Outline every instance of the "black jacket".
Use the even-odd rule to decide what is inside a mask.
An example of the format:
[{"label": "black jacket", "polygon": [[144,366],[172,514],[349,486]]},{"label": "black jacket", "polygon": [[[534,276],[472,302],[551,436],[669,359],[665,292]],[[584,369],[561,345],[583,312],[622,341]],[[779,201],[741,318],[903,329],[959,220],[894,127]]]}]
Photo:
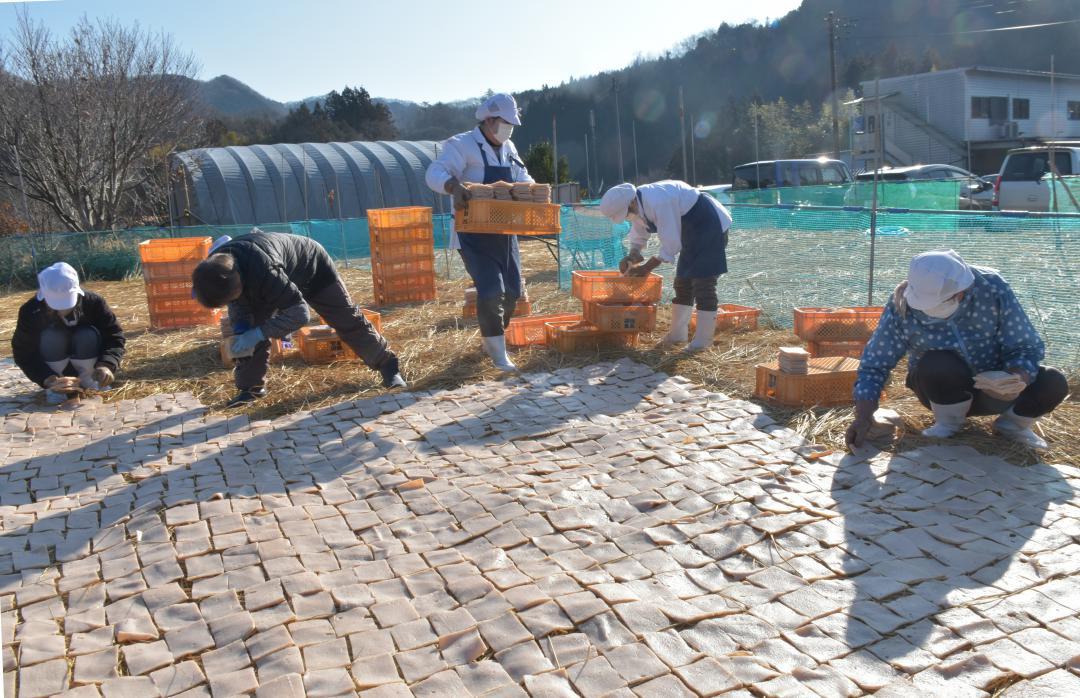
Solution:
[{"label": "black jacket", "polygon": [[305,312],[304,297],[319,292],[339,279],[333,261],[323,247],[311,239],[292,234],[266,233],[256,228],[250,233],[236,238],[214,251],[232,255],[240,274],[243,288],[241,296],[230,305],[229,312],[234,325],[240,323],[264,326],[268,336],[274,337],[281,336],[296,328],[290,322],[278,327],[268,320],[276,313],[301,305]]},{"label": "black jacket", "polygon": [[[54,373],[43,360],[40,351],[40,340],[42,332],[52,324],[62,322],[43,300],[37,300],[36,295],[21,306],[18,315],[17,324],[11,342],[14,361],[30,380],[40,385]],[[84,295],[80,297],[74,311],[77,318],[77,325],[91,325],[97,329],[102,339],[102,351],[97,362],[109,367],[114,373],[118,371],[125,349],[125,340],[122,329],[115,315],[103,297],[93,292],[84,289]]]}]

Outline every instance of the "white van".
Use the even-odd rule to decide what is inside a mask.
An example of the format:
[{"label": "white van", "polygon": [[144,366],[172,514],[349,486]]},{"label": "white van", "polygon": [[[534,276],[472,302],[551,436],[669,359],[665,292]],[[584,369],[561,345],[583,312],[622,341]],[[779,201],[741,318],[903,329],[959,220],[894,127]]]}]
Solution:
[{"label": "white van", "polygon": [[[1045,212],[1050,210],[1051,200],[1050,189],[1053,185],[1051,181],[1050,152],[1048,145],[1008,150],[997,179],[994,205],[1000,210]],[[1054,143],[1054,159],[1058,173],[1062,176],[1080,174],[1080,142]]]}]

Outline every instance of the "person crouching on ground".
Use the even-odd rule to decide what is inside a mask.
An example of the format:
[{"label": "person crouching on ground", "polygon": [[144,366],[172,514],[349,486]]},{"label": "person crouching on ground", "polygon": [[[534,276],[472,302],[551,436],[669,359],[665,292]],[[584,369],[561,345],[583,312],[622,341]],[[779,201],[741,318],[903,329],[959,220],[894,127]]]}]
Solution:
[{"label": "person crouching on ground", "polygon": [[88,389],[99,390],[107,388],[114,380],[125,351],[125,337],[116,316],[103,297],[80,286],[77,272],[69,264],[58,262],[38,273],[39,290],[35,296],[22,305],[18,313],[17,324],[11,341],[14,361],[29,379],[45,388],[50,402],[60,402]]},{"label": "person crouching on ground", "polygon": [[227,304],[234,331],[232,353],[238,358],[233,374],[239,394],[227,405],[234,408],[264,396],[271,338],[281,338],[299,329],[309,321],[309,304],[369,368],[380,371],[383,387],[407,387],[400,371],[398,358],[352,300],[327,252],[314,240],[291,234],[267,233],[255,228],[251,233],[223,242],[192,273],[194,297],[205,307],[216,308]]},{"label": "person crouching on ground", "polygon": [[[619,184],[604,194],[599,205],[600,211],[616,225],[630,219],[632,226],[628,237],[629,253],[619,264],[622,274],[646,276],[663,262],[672,263],[678,258],[675,272],[671,327],[663,341],[668,346],[687,341],[689,324],[695,302],[697,306],[697,324],[694,338],[686,349],[690,351],[701,351],[711,346],[715,332],[718,299],[716,289],[719,276],[727,272],[726,248],[732,220],[730,212],[714,198],[681,181],[667,180],[637,187],[629,183]],[[660,243],[660,253],[646,261],[641,253],[651,233],[657,233]]]},{"label": "person crouching on ground", "polygon": [[997,414],[994,431],[1031,448],[1044,449],[1048,444],[1032,430],[1038,418],[1053,411],[1067,396],[1069,388],[1063,372],[1041,365],[1045,346],[1006,281],[994,270],[968,265],[954,250],[924,252],[911,261],[907,280],[899,285],[884,310],[878,326],[864,350],[854,390],[857,416],[845,435],[848,445],[861,446],[872,424],[879,397],[892,369],[906,353],[908,357],[907,385],[933,414],[936,423],[922,433],[928,437],[947,438],[959,432],[968,416]]}]

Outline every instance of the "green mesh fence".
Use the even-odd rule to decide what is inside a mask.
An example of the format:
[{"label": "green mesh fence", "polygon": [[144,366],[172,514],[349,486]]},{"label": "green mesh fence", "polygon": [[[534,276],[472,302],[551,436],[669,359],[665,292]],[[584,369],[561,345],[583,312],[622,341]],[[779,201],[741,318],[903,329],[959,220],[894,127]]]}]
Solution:
[{"label": "green mesh fence", "polygon": [[[99,231],[76,233],[40,233],[0,237],[0,282],[9,288],[31,288],[36,286],[36,271],[59,261],[65,261],[77,269],[81,278],[107,280],[121,279],[140,273],[138,246],[141,241],[154,238],[239,236],[251,231],[252,225],[212,225],[173,228],[135,228],[118,231]],[[341,261],[359,260],[370,257],[370,238],[366,219],[346,219],[260,224],[259,228],[265,231],[297,234],[314,239],[324,247],[334,259]],[[437,214],[433,219],[435,246],[439,250],[447,247],[451,228],[451,216]]]},{"label": "green mesh fence", "polygon": [[[733,202],[739,204],[819,206],[833,207],[852,206],[871,207],[873,198],[873,182],[858,181],[850,184],[784,187],[750,190],[730,190],[728,194]],[[926,180],[897,182],[878,181],[878,207],[939,210],[959,210],[962,180]]]},{"label": "green mesh fence", "polygon": [[[1010,283],[1047,344],[1048,361],[1072,370],[1080,369],[1080,296],[1077,283],[1080,273],[1080,216],[1022,215],[1003,213],[945,213],[879,212],[874,247],[874,286],[869,297],[871,261],[870,211],[860,210],[732,205],[733,230],[727,252],[729,271],[719,282],[720,301],[758,307],[775,326],[791,327],[793,307],[883,305],[896,285],[904,279],[911,257],[922,251],[953,248],[970,263],[998,269]],[[623,255],[627,226],[612,227],[592,208],[564,209],[560,280],[566,289],[573,269],[614,269]],[[658,270],[665,278],[665,297],[670,298],[674,266],[662,265]],[[659,245],[653,235],[647,252],[655,253]]]},{"label": "green mesh fence", "polygon": [[1044,183],[1048,184],[1050,191],[1050,203],[1049,210],[1053,212],[1066,213],[1080,213],[1080,176],[1066,176],[1059,178],[1044,178]]}]

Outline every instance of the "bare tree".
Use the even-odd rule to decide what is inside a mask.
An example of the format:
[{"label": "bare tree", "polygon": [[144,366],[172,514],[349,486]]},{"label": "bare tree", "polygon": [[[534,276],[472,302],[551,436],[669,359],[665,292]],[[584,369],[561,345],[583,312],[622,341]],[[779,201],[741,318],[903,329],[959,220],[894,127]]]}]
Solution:
[{"label": "bare tree", "polygon": [[84,16],[65,38],[58,39],[22,11],[9,41],[0,43],[0,183],[15,190],[24,189],[28,197],[47,206],[65,227],[80,231],[121,227],[160,218],[165,203],[166,159],[171,151],[190,143],[199,126],[195,111],[195,59],[177,48],[169,35],[147,33],[138,26],[124,27],[114,20],[92,22]]}]

